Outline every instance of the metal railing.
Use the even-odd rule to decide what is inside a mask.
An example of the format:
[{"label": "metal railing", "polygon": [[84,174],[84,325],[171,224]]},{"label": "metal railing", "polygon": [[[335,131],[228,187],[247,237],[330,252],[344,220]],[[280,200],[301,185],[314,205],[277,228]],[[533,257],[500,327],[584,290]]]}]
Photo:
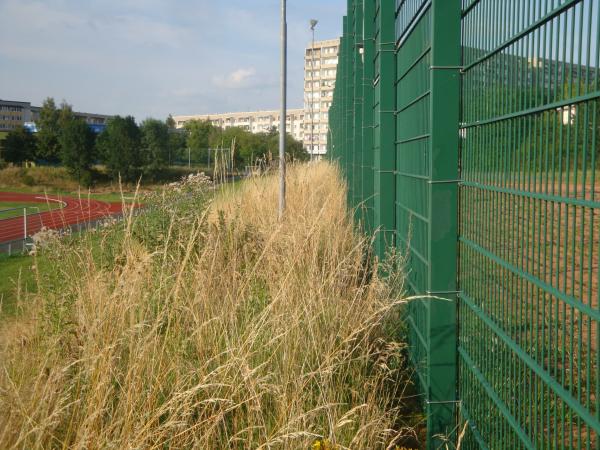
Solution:
[{"label": "metal railing", "polygon": [[[0,209],[0,227],[3,221],[13,220],[22,216],[20,215],[2,218],[1,215],[15,211],[23,212],[22,218],[23,232],[23,239],[26,240],[28,236],[28,217],[32,215],[40,215],[40,208],[32,206],[27,206],[23,207],[19,207],[3,209]],[[29,215],[28,211],[37,211],[34,213]]]}]

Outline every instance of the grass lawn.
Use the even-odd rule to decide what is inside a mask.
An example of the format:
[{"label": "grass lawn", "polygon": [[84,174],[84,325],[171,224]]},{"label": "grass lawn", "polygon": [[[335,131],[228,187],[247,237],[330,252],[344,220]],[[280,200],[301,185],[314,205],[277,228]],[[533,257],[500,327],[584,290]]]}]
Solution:
[{"label": "grass lawn", "polygon": [[[36,260],[29,256],[10,256],[0,254],[0,317],[8,317],[15,316],[17,311],[17,303],[19,289],[24,296],[28,293],[35,292],[37,288],[33,271],[32,266]],[[43,264],[46,260],[38,257],[37,262]]]},{"label": "grass lawn", "polygon": [[[38,292],[38,286],[36,276],[36,271],[46,289],[55,290],[65,282],[61,277],[61,272],[56,266],[56,262],[42,252],[36,256],[22,255],[9,256],[0,252],[0,327],[3,320],[9,318],[19,317],[19,311],[18,306],[19,302],[27,302],[29,294]],[[102,240],[99,235],[88,233],[83,233],[64,238],[65,245],[84,246],[97,258],[100,253]]]},{"label": "grass lawn", "polygon": [[[64,190],[50,189],[45,189],[37,187],[28,187],[16,188],[10,187],[8,188],[0,188],[0,191],[6,192],[27,193],[37,193],[42,195],[46,194],[52,196],[60,196],[77,197],[81,196],[82,199],[86,199],[89,197],[90,199],[107,202],[116,202],[121,203],[123,197],[126,203],[133,203],[135,194],[135,191],[124,191],[122,196],[120,192],[93,192],[83,191],[79,192],[75,191],[72,192]],[[5,209],[2,207],[4,203],[0,203],[0,209]]]},{"label": "grass lawn", "polygon": [[55,202],[26,203],[0,202],[0,220],[23,216],[23,208],[27,208],[27,214],[30,215],[51,210],[60,209],[62,205]]}]

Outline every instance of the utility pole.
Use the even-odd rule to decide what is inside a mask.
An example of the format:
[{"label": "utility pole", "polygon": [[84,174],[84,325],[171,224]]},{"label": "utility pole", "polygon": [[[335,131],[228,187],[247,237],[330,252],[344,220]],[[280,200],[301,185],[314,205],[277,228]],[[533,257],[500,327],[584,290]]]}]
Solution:
[{"label": "utility pole", "polygon": [[286,191],[286,169],[285,152],[286,130],[287,102],[287,25],[286,0],[281,0],[281,101],[280,124],[279,154],[280,176],[279,211],[279,220],[283,219],[286,203],[285,199]]},{"label": "utility pole", "polygon": [[315,28],[319,21],[315,19],[311,19],[310,24],[311,29],[312,33],[311,56],[311,97],[310,101],[311,123],[310,148],[310,161],[312,162],[314,157],[313,153],[314,149],[314,102],[314,83],[315,61]]}]

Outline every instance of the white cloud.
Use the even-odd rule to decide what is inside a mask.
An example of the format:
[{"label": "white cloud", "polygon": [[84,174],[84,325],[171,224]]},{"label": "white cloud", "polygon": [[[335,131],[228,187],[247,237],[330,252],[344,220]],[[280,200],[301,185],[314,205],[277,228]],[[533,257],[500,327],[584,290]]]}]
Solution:
[{"label": "white cloud", "polygon": [[224,76],[213,76],[213,82],[217,87],[232,89],[247,88],[252,86],[257,80],[255,76],[256,72],[256,68],[240,68]]}]

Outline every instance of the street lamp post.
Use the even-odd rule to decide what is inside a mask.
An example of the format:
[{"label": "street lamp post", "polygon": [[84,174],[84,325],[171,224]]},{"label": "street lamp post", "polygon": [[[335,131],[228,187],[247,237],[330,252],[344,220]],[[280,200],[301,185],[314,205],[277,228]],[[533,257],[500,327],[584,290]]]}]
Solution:
[{"label": "street lamp post", "polygon": [[314,157],[313,153],[314,149],[314,88],[315,57],[315,30],[318,20],[314,19],[310,19],[310,26],[312,33],[311,56],[311,97],[310,101],[311,123],[310,148],[310,159],[312,163]]},{"label": "street lamp post", "polygon": [[286,203],[285,197],[286,193],[286,169],[285,152],[286,130],[287,102],[287,37],[286,0],[281,0],[281,100],[280,123],[279,155],[280,175],[279,212],[278,216],[280,221],[283,219]]}]

